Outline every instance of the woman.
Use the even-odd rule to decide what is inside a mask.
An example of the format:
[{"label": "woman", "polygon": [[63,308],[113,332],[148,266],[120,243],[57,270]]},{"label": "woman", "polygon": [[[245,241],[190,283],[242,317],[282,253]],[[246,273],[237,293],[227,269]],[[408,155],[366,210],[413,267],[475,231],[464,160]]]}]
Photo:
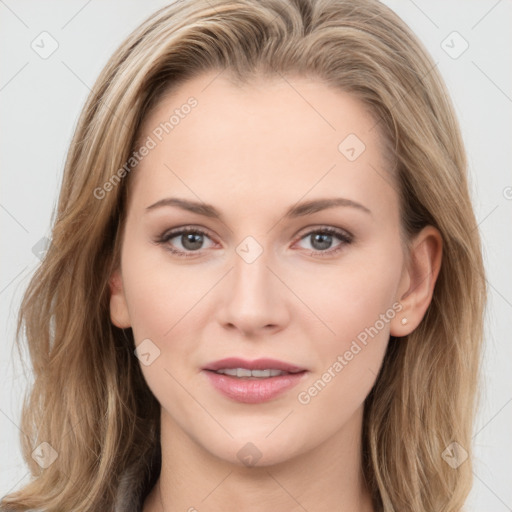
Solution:
[{"label": "woman", "polygon": [[23,300],[18,327],[25,330],[36,380],[23,412],[24,456],[35,477],[30,484],[2,500],[5,510],[142,510],[146,512],[185,510],[330,510],[345,511],[461,510],[472,484],[471,439],[480,361],[485,284],[479,237],[468,191],[464,147],[451,102],[433,62],[408,28],[392,11],[376,1],[184,0],[159,10],[130,35],[104,68],[81,115],[66,164],[51,245]]}]

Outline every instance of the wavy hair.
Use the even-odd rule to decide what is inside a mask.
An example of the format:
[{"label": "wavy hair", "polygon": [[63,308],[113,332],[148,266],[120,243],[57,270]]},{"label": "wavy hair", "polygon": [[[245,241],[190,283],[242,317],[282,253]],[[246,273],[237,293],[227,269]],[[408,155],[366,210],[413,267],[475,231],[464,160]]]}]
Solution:
[{"label": "wavy hair", "polygon": [[[460,129],[446,87],[426,49],[394,11],[374,0],[181,0],[157,11],[133,31],[115,52],[99,75],[82,111],[67,156],[57,208],[52,217],[52,244],[24,294],[17,325],[17,343],[27,343],[35,379],[23,403],[21,430],[22,453],[33,479],[19,490],[3,498],[0,505],[11,511],[38,508],[50,511],[72,510],[82,512],[112,509],[121,474],[129,470],[148,479],[150,462],[159,449],[160,406],[147,386],[135,356],[132,329],[120,330],[110,323],[108,278],[119,263],[120,235],[125,217],[129,172],[117,174],[134,152],[142,121],[169,89],[205,71],[227,71],[241,84],[257,77],[310,76],[360,98],[372,113],[392,155],[400,203],[401,227],[409,239],[427,224],[437,227],[443,238],[443,260],[431,303],[419,326],[410,335],[390,341],[377,381],[365,401],[363,428],[363,472],[377,512],[460,512],[472,485],[471,437],[478,399],[486,288],[480,238],[469,193],[466,156]],[[48,442],[59,455],[53,463],[43,470],[30,455],[41,442]],[[471,455],[455,470],[443,458],[443,452],[455,441]],[[120,179],[99,199],[97,191],[116,174]]]}]

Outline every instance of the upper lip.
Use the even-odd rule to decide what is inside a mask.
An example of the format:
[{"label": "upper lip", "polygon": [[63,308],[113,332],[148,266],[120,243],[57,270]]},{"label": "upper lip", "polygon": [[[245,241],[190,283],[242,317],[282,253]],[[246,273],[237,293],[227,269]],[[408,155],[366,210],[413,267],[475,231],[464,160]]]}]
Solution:
[{"label": "upper lip", "polygon": [[290,373],[294,373],[304,371],[305,369],[289,363],[269,358],[261,358],[252,361],[234,357],[230,357],[209,363],[202,369],[207,370],[216,371],[222,369],[245,368],[251,370],[255,370],[276,369]]}]

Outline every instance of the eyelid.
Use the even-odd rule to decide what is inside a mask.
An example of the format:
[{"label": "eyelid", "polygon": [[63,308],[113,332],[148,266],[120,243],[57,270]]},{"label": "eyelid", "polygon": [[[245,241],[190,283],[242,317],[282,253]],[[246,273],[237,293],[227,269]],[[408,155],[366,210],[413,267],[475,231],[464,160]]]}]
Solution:
[{"label": "eyelid", "polygon": [[329,225],[316,226],[307,226],[305,233],[302,229],[296,241],[292,246],[292,247],[313,234],[320,233],[327,234],[334,237],[337,237],[340,241],[339,245],[324,251],[311,249],[309,254],[316,258],[325,258],[334,257],[346,247],[354,242],[354,236],[347,230]]},{"label": "eyelid", "polygon": [[[311,225],[302,229],[295,237],[292,247],[305,238],[316,233],[326,233],[332,236],[338,237],[341,243],[333,249],[328,249],[324,251],[318,250],[312,250],[311,253],[318,257],[328,257],[338,253],[345,246],[354,242],[354,235],[345,229],[328,225]],[[188,232],[196,233],[205,236],[214,242],[218,244],[208,229],[194,225],[189,224],[172,228],[165,231],[154,240],[154,244],[166,244],[171,239]],[[169,251],[181,257],[201,257],[207,249],[201,249],[197,251],[184,251],[175,249],[168,247]]]},{"label": "eyelid", "polygon": [[[336,227],[329,225],[311,225],[301,229],[294,237],[296,241],[300,240],[306,236],[319,231],[329,231],[335,234],[348,238],[352,241],[354,239],[354,235],[346,229]],[[213,240],[216,238],[211,235],[210,231],[206,228],[194,225],[183,225],[185,226],[180,226],[166,230],[157,238],[161,240],[170,238],[186,232],[198,232],[207,236]]]},{"label": "eyelid", "polygon": [[157,236],[155,243],[165,243],[169,241],[169,240],[178,236],[189,232],[203,235],[211,240],[216,243],[215,237],[211,236],[210,232],[205,228],[200,227],[192,225],[183,226],[172,228],[164,231],[161,235]]},{"label": "eyelid", "polygon": [[301,239],[305,236],[316,232],[323,231],[330,231],[341,236],[344,236],[352,240],[354,239],[354,235],[346,229],[326,224],[314,224],[301,229],[296,236]]},{"label": "eyelid", "polygon": [[162,239],[167,238],[171,238],[180,234],[184,232],[188,232],[199,233],[206,235],[210,238],[212,238],[210,231],[206,228],[194,225],[185,225],[172,228],[165,230],[158,238]]}]

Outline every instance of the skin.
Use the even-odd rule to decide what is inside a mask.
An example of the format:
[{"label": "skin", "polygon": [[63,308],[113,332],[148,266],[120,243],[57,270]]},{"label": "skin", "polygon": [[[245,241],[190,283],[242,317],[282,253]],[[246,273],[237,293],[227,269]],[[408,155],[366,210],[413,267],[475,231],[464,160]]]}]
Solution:
[{"label": "skin", "polygon": [[[401,242],[398,198],[380,134],[362,102],[350,95],[309,78],[263,79],[242,87],[234,86],[227,75],[214,72],[193,78],[165,97],[142,125],[141,141],[193,95],[199,104],[132,170],[127,220],[124,227],[120,266],[111,277],[111,320],[117,327],[132,327],[137,346],[148,337],[161,353],[149,366],[141,365],[146,381],[162,407],[161,436],[163,460],[160,480],[145,501],[144,511],[314,511],[367,512],[374,511],[361,474],[361,435],[364,401],[374,384],[391,335],[401,337],[415,330],[430,303],[441,260],[441,234],[428,226],[413,239],[408,253]],[[309,370],[303,382],[281,396],[260,404],[242,404],[226,398],[213,388],[201,369],[208,363],[231,355],[251,359],[270,356]],[[349,349],[359,333],[376,322],[395,303],[403,307],[307,404],[299,403],[298,393],[311,387]],[[293,219],[284,219],[284,212],[299,201],[342,196],[363,205],[372,212],[349,206],[335,207]],[[222,221],[168,206],[146,209],[160,200],[172,196],[213,204],[223,215]],[[195,247],[179,236],[160,244],[154,242],[164,231],[183,226],[200,227],[208,233]],[[354,132],[367,147],[355,161],[350,161],[337,149],[342,139]],[[328,225],[354,235],[351,244],[334,237],[324,245],[315,240],[314,231]],[[235,250],[250,234],[264,252],[249,264]],[[262,454],[255,466],[246,466],[236,455],[250,441]],[[197,253],[189,258],[176,256],[168,248]],[[324,252],[341,247],[339,252],[321,257]]]}]

